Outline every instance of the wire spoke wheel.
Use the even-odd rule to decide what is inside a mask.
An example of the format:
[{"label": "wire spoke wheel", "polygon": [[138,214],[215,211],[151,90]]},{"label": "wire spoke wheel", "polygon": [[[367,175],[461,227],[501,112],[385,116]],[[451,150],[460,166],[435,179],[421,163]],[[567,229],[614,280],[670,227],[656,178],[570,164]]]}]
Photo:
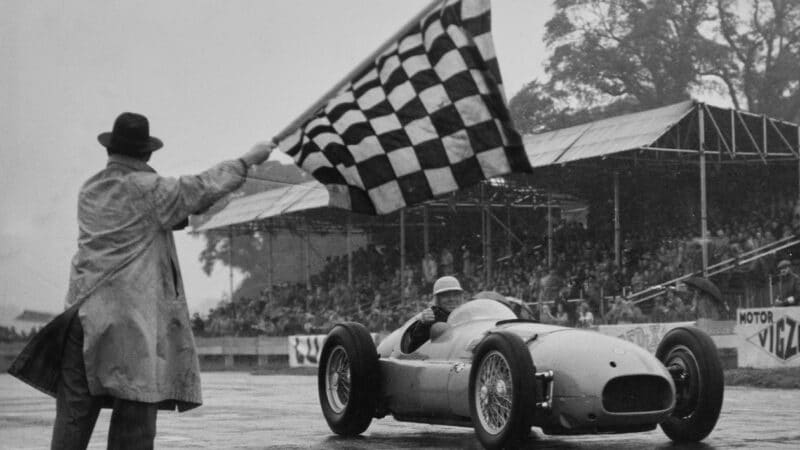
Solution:
[{"label": "wire spoke wheel", "polygon": [[500,352],[495,350],[488,353],[481,362],[477,374],[475,389],[476,408],[478,413],[478,418],[487,432],[491,434],[498,434],[505,428],[510,419],[513,400],[513,390],[511,370],[508,361]]},{"label": "wire spoke wheel", "polygon": [[345,349],[341,346],[337,346],[332,351],[326,367],[325,378],[327,398],[331,408],[335,413],[339,414],[343,412],[349,402],[350,396],[350,362]]},{"label": "wire spoke wheel", "polygon": [[378,355],[373,340],[368,331],[363,325],[353,322],[348,322],[335,325],[328,334],[320,355],[317,382],[320,405],[324,416],[331,430],[337,434],[344,436],[355,436],[366,430],[372,420],[377,407],[379,384],[375,375],[378,371]]}]

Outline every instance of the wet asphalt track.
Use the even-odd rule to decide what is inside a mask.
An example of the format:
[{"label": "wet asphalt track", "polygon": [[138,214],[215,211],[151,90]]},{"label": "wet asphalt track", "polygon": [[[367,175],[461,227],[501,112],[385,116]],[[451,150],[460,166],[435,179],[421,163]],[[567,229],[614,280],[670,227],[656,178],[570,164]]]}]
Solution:
[{"label": "wet asphalt track", "polygon": [[[337,437],[330,432],[319,409],[316,391],[316,376],[255,376],[244,373],[227,372],[223,373],[203,373],[205,404],[201,408],[182,414],[163,412],[159,414],[156,448],[177,449],[242,449],[277,448],[359,449],[445,448],[458,449],[480,449],[471,429],[403,423],[387,418],[374,421],[363,437],[346,439]],[[540,449],[590,449],[613,448],[618,449],[687,448],[710,449],[733,448],[800,448],[800,390],[774,390],[739,388],[727,388],[722,415],[715,431],[701,444],[684,447],[673,446],[660,429],[646,433],[619,435],[563,437],[546,436],[536,431],[529,447]],[[54,413],[54,400],[2,373],[0,377],[0,449],[32,449],[49,448],[49,439]],[[103,410],[89,448],[104,448],[110,412]]]}]

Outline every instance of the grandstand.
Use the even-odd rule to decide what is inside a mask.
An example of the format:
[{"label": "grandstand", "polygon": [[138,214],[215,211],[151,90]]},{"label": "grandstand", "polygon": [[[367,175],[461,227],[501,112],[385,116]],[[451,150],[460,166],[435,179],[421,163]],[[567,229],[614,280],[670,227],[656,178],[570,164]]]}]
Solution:
[{"label": "grandstand", "polygon": [[[251,276],[235,301],[219,306],[199,326],[205,334],[281,334],[321,331],[342,318],[367,323],[374,330],[391,329],[426,304],[431,274],[423,270],[422,261],[436,267],[436,274],[456,274],[471,292],[492,289],[537,305],[544,318],[557,316],[556,303],[574,323],[576,305],[585,300],[601,322],[693,319],[691,307],[681,299],[681,281],[691,276],[708,276],[721,288],[731,307],[769,305],[771,278],[776,258],[793,258],[798,244],[793,214],[800,184],[799,130],[796,125],[753,114],[689,101],[647,111],[614,117],[569,128],[523,137],[534,174],[493,180],[432,202],[382,217],[367,217],[325,207],[325,188],[312,181],[233,199],[224,208],[195,222],[195,231],[243,236],[274,235],[285,229],[300,235],[323,235],[347,242],[345,253],[327,254],[305,241],[306,248],[296,254],[307,261],[313,257],[326,261],[318,271],[307,269],[299,281]],[[350,244],[354,232],[368,236],[358,245]],[[284,265],[289,255],[279,255]]]}]

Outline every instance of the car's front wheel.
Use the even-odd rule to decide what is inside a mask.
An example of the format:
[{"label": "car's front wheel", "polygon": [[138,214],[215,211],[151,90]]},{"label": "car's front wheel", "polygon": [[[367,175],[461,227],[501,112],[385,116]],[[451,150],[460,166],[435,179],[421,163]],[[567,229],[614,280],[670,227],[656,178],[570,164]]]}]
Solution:
[{"label": "car's front wheel", "polygon": [[716,346],[707,334],[698,329],[690,327],[681,327],[669,331],[659,345],[656,355],[669,371],[675,383],[676,393],[676,405],[671,416],[661,424],[661,428],[670,439],[677,442],[698,442],[705,438],[713,429],[719,417],[724,394],[724,377]]},{"label": "car's front wheel", "polygon": [[338,434],[346,436],[358,435],[367,429],[376,410],[378,393],[378,357],[375,345],[368,331],[363,325],[356,323],[337,324],[329,333],[322,350],[318,372],[318,389],[321,407],[325,418],[331,430]]},{"label": "car's front wheel", "polygon": [[536,401],[536,394],[534,377],[535,369],[529,350],[518,335],[500,332],[491,334],[480,343],[476,350],[470,375],[469,392],[470,409],[473,425],[480,441],[486,449],[518,448],[529,435]]}]

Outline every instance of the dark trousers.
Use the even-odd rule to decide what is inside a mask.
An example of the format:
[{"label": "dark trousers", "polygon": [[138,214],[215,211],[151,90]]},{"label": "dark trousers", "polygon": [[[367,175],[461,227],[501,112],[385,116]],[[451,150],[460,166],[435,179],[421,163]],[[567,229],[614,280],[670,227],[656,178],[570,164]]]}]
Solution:
[{"label": "dark trousers", "polygon": [[92,396],[89,392],[83,356],[83,331],[77,314],[69,328],[64,346],[64,353],[56,400],[56,415],[51,446],[52,450],[85,449],[88,444],[101,408],[110,404],[113,409],[107,443],[109,449],[152,449],[156,431],[157,404],[138,402],[114,398]]}]

